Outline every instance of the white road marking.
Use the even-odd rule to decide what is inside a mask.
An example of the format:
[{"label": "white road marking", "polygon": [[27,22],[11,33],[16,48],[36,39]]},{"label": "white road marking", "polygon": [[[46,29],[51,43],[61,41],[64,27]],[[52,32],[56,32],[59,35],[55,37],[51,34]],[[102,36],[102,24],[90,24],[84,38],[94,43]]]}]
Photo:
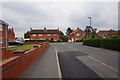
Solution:
[{"label": "white road marking", "polygon": [[117,72],[119,71],[106,64],[92,57],[88,56],[90,58],[98,62],[111,69]]},{"label": "white road marking", "polygon": [[61,73],[62,75],[59,62],[57,50],[56,46],[55,45],[56,56],[58,68],[58,75],[61,80],[62,78],[62,76]]}]

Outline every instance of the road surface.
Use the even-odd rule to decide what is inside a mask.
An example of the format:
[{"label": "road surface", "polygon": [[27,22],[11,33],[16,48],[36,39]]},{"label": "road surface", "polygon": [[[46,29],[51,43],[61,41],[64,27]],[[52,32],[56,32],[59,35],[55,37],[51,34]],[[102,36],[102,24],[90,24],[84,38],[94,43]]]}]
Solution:
[{"label": "road surface", "polygon": [[91,47],[82,45],[81,43],[52,43],[50,44],[51,46],[42,54],[43,55],[39,57],[36,62],[32,64],[28,70],[23,74],[21,78],[56,78],[62,77],[63,78],[118,78],[118,71],[119,73],[118,64],[118,60],[119,52],[105,49]]}]

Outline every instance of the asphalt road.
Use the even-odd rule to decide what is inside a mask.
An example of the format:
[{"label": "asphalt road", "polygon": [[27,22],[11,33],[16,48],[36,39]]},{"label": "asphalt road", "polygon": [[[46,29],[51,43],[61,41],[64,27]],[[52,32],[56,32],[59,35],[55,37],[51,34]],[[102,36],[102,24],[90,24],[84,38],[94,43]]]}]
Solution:
[{"label": "asphalt road", "polygon": [[110,50],[97,48],[81,45],[81,43],[66,43],[58,44],[60,43],[56,44],[55,44],[57,48],[58,58],[59,56],[60,67],[63,79],[64,78],[118,78],[118,74],[119,70],[118,69],[118,58],[119,60],[118,55],[119,57],[118,53],[120,53],[115,51]]},{"label": "asphalt road", "polygon": [[91,47],[82,45],[81,43],[51,43],[48,49],[33,63],[21,77],[22,78],[61,78],[59,77],[66,78],[118,78],[118,73],[120,69],[119,70],[118,60],[119,52],[114,51],[105,49]]}]

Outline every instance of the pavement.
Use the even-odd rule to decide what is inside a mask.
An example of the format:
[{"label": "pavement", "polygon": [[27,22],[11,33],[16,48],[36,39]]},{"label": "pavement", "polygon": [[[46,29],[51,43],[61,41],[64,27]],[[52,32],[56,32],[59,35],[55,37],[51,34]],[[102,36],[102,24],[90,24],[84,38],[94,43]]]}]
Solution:
[{"label": "pavement", "polygon": [[23,78],[59,78],[58,69],[57,61],[56,57],[55,46],[54,45],[50,45],[44,52],[45,53],[42,53],[40,57],[25,71],[27,72],[23,72],[25,73],[20,77]]},{"label": "pavement", "polygon": [[91,47],[83,45],[81,44],[83,43],[51,43],[48,49],[32,64],[21,77],[22,78],[61,78],[59,77],[66,78],[118,78],[120,68],[118,64],[120,62],[118,62],[120,58],[118,57],[120,56],[119,54],[120,52],[115,51],[106,49]]}]

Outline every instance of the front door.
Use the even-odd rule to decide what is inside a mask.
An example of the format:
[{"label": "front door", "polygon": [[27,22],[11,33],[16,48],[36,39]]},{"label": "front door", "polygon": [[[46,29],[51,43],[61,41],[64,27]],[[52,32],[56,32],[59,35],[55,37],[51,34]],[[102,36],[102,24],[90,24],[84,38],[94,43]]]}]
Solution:
[{"label": "front door", "polygon": [[72,42],[74,42],[74,37],[70,38],[72,39]]}]

